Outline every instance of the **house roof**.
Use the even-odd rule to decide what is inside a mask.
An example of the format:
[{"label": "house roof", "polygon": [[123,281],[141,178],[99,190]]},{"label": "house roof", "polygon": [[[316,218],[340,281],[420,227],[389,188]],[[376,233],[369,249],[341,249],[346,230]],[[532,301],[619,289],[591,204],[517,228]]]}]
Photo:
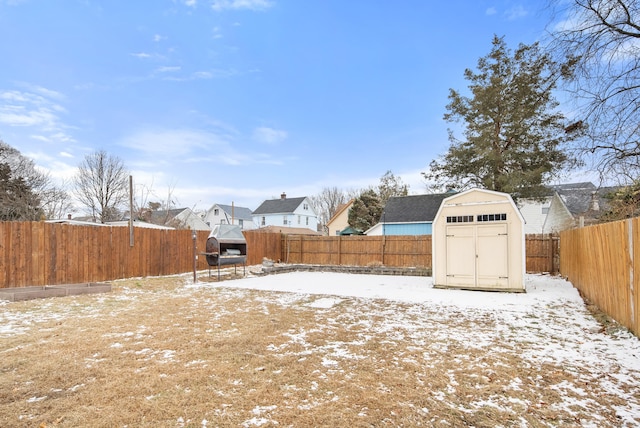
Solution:
[{"label": "house roof", "polygon": [[344,235],[342,236],[349,235],[361,235],[363,234],[362,231],[356,229],[351,227],[352,226],[347,226],[347,227],[339,232],[339,235]]},{"label": "house roof", "polygon": [[587,186],[580,188],[564,188],[555,190],[562,199],[570,213],[575,217],[581,215],[596,218],[607,211],[609,208],[609,202],[607,195],[616,190],[618,187],[610,187],[596,188],[592,183],[591,186]]},{"label": "house roof", "polygon": [[174,219],[178,215],[188,208],[179,208],[177,209],[165,210],[149,211],[147,212],[149,217],[145,219],[151,223],[164,225]]},{"label": "house roof", "polygon": [[412,222],[431,222],[433,221],[442,202],[446,198],[452,196],[453,193],[442,193],[440,194],[429,194],[391,197],[387,202],[380,220],[383,223]]},{"label": "house roof", "polygon": [[307,197],[302,197],[290,198],[282,198],[264,201],[257,209],[253,211],[252,215],[272,214],[276,214],[293,213]]},{"label": "house roof", "polygon": [[593,183],[589,182],[579,182],[575,183],[570,183],[548,186],[552,189],[556,191],[567,191],[580,189],[581,190],[590,190],[595,191],[596,187]]},{"label": "house roof", "polygon": [[346,210],[350,208],[352,206],[354,199],[350,199],[348,202],[339,206],[335,213],[327,223],[327,225],[331,224],[334,221]]},{"label": "house roof", "polygon": [[220,204],[215,204],[226,213],[230,215],[233,213],[234,218],[246,220],[252,220],[252,211],[248,208],[236,206]]}]

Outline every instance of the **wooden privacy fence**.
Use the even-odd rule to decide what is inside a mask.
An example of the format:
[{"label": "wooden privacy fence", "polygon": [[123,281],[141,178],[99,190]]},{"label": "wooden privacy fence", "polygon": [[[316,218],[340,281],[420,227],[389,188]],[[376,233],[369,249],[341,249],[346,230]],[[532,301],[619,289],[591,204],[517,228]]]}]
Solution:
[{"label": "wooden privacy fence", "polygon": [[[106,281],[124,278],[167,275],[189,272],[194,269],[194,252],[197,256],[195,263],[197,271],[209,269],[203,253],[209,231],[197,231],[194,249],[193,231],[135,228],[131,247],[129,228],[114,226],[84,226],[39,222],[0,222],[0,288]],[[285,235],[255,231],[244,231],[247,242],[247,265],[261,264],[264,257],[277,261],[292,263],[340,265],[431,268],[431,236],[364,236],[322,237],[302,235]],[[527,272],[554,272],[553,262],[557,249],[557,241],[546,235],[527,240],[527,250],[531,252],[531,258],[527,257]],[[530,245],[537,250],[529,250]]]},{"label": "wooden privacy fence", "polygon": [[[325,265],[347,265],[366,266],[381,265],[391,267],[414,267],[432,269],[432,242],[431,235],[407,236],[330,236],[282,235],[282,255],[277,259],[287,263],[316,264]],[[559,272],[559,237],[555,235],[527,235],[525,240],[526,252],[526,271],[532,273],[546,272],[555,273]]]},{"label": "wooden privacy fence", "polygon": [[[39,222],[1,222],[0,227],[0,288],[104,281],[129,277],[167,275],[193,270],[193,236],[190,230],[166,230],[135,228],[133,238],[133,246],[130,246],[129,228],[112,226],[81,226]],[[196,241],[198,246],[204,249],[208,232],[199,232]],[[207,269],[206,261],[204,257],[198,260],[197,269]]]},{"label": "wooden privacy fence", "polygon": [[640,307],[640,297],[638,292],[640,285],[640,218],[625,220],[564,231],[559,234],[562,248],[560,255],[561,273],[589,300],[621,324],[628,328],[636,335],[640,335],[640,320],[637,312]]}]

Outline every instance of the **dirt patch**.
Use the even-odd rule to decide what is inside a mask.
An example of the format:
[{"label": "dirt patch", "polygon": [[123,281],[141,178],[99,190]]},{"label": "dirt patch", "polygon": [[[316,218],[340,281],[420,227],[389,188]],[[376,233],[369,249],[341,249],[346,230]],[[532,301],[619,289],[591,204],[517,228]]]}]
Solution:
[{"label": "dirt patch", "polygon": [[[204,276],[195,287],[186,276],[113,281],[111,293],[4,304],[1,308],[4,329],[0,331],[0,426],[22,427],[128,426],[133,427],[369,426],[487,427],[620,426],[640,424],[639,416],[629,416],[640,401],[638,373],[633,384],[623,367],[610,360],[595,368],[582,365],[578,348],[586,346],[582,335],[573,342],[570,335],[542,336],[541,324],[550,324],[560,332],[576,328],[562,308],[549,307],[543,318],[532,311],[525,325],[513,322],[514,315],[483,311],[466,311],[425,304],[409,304],[381,300],[233,289]],[[555,340],[563,353],[577,352],[574,358],[555,358],[540,349]]]}]

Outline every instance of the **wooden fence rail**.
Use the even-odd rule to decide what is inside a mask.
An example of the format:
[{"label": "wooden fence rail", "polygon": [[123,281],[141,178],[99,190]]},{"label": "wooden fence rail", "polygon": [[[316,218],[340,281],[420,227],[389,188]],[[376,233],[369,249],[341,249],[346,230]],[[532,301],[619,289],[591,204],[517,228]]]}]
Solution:
[{"label": "wooden fence rail", "polygon": [[[135,228],[133,246],[130,245],[129,229],[125,227],[107,226],[82,226],[40,222],[0,222],[0,288],[105,281],[123,278],[168,275],[193,271],[194,264],[193,233],[188,230],[166,230]],[[431,236],[364,236],[322,237],[302,235],[285,235],[255,231],[244,231],[247,242],[247,265],[260,264],[265,257],[275,261],[294,263],[316,264],[431,268]],[[527,259],[527,272],[553,272],[557,270],[556,258],[558,239],[548,235],[536,236],[527,239],[527,251],[532,254]],[[196,233],[196,268],[201,271],[208,268],[205,257],[199,254],[204,251],[209,232],[200,231]]]},{"label": "wooden fence rail", "polygon": [[640,335],[640,321],[638,313],[640,304],[640,218],[619,221],[564,231],[560,235],[562,250],[560,254],[561,273],[589,300],[621,324],[628,328],[636,335]]}]

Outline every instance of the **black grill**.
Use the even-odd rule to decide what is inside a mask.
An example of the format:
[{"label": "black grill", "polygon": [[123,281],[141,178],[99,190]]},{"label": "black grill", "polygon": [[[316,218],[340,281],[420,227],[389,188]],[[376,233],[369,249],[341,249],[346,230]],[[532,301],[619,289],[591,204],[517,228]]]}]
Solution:
[{"label": "black grill", "polygon": [[218,270],[218,280],[220,277],[220,266],[232,265],[236,266],[242,263],[245,274],[246,271],[247,243],[239,226],[233,225],[214,225],[206,243],[206,250],[205,254],[209,268],[217,266]]}]

